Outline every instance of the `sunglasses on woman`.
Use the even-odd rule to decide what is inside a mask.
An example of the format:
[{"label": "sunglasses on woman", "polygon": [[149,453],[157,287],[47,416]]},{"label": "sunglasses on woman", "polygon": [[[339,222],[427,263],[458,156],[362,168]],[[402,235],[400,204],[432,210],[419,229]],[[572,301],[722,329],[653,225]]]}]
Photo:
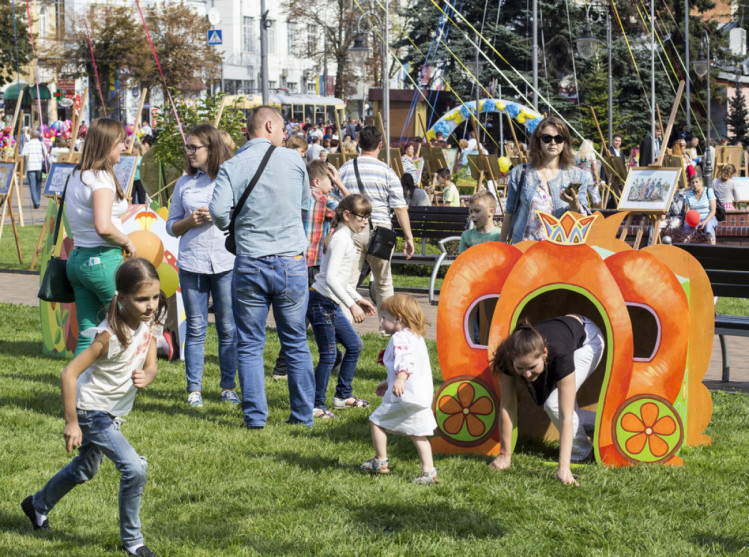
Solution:
[{"label": "sunglasses on woman", "polygon": [[542,134],[541,139],[543,143],[548,144],[552,142],[552,139],[556,144],[560,144],[564,143],[565,139],[563,135],[559,134],[553,136],[549,134]]}]

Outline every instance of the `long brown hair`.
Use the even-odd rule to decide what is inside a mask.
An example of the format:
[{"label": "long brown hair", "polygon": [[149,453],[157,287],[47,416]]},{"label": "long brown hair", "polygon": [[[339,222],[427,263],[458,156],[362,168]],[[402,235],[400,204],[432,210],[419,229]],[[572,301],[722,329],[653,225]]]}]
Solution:
[{"label": "long brown hair", "polygon": [[113,166],[109,159],[109,155],[114,147],[125,140],[127,136],[125,128],[120,121],[108,118],[100,118],[93,121],[87,132],[82,151],[81,160],[74,168],[80,173],[88,170],[108,172],[116,185],[117,197],[120,201],[126,196],[114,172]]},{"label": "long brown hair", "polygon": [[563,148],[559,156],[559,166],[564,169],[568,168],[575,165],[575,161],[571,146],[571,138],[569,130],[564,121],[555,116],[550,116],[543,119],[537,126],[531,136],[529,149],[531,166],[537,168],[541,166],[544,158],[544,154],[541,144],[541,140],[542,130],[548,126],[553,126],[564,138]]},{"label": "long brown hair", "polygon": [[528,321],[524,320],[518,324],[512,334],[505,338],[497,349],[494,355],[491,366],[492,372],[496,375],[503,373],[514,375],[514,369],[513,362],[516,358],[531,355],[536,355],[540,356],[546,346],[544,339],[538,331],[532,327]]},{"label": "long brown hair", "polygon": [[[115,283],[116,289],[115,294],[109,306],[107,318],[110,327],[117,337],[122,346],[126,347],[132,339],[131,331],[120,312],[119,305],[119,299],[121,295],[130,296],[135,295],[139,289],[155,280],[159,282],[159,275],[151,262],[143,258],[135,257],[123,263],[118,269],[115,276]],[[160,324],[166,312],[166,297],[162,289],[159,298],[159,303],[154,315],[152,324]]]},{"label": "long brown hair", "polygon": [[344,221],[343,212],[348,211],[352,214],[357,214],[366,217],[370,216],[372,209],[370,201],[360,194],[351,194],[340,201],[335,211],[335,216],[331,226],[332,230],[325,239],[322,253],[326,253],[328,245],[333,234],[340,228],[339,225]]},{"label": "long brown hair", "polygon": [[[193,128],[188,132],[187,137],[195,137],[208,151],[207,165],[206,172],[211,179],[215,179],[222,164],[234,155],[227,146],[218,129],[209,124],[202,124]],[[184,165],[185,172],[189,175],[193,175],[199,170],[190,165],[189,159],[186,154]]]}]

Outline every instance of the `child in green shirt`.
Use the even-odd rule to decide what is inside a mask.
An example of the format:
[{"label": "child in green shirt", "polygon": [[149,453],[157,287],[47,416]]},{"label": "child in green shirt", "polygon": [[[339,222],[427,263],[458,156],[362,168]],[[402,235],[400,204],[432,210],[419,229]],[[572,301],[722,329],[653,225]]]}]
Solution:
[{"label": "child in green shirt", "polygon": [[499,241],[501,229],[494,226],[493,218],[496,210],[496,201],[493,195],[487,190],[481,190],[471,196],[469,203],[469,214],[475,228],[467,230],[462,233],[459,248],[459,253],[461,253],[470,247],[486,241]]},{"label": "child in green shirt", "polygon": [[451,182],[451,174],[449,169],[445,168],[438,169],[435,174],[438,187],[442,187],[442,198],[443,204],[452,207],[460,207],[460,198],[458,190],[454,183]]}]

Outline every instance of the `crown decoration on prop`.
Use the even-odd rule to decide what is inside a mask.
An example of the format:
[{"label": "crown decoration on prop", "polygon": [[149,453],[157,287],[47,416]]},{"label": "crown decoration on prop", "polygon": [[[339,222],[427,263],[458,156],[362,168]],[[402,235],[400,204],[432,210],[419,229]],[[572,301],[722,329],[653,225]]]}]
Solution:
[{"label": "crown decoration on prop", "polygon": [[552,215],[542,212],[536,211],[545,227],[547,235],[548,241],[558,244],[568,245],[569,244],[580,244],[585,243],[592,223],[596,219],[596,215],[586,216],[578,218],[568,211],[558,219]]}]

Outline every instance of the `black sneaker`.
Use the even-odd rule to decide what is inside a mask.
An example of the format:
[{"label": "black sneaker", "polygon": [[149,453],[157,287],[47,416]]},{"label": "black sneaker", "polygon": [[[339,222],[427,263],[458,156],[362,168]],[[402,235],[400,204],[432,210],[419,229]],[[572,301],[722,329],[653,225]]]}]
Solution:
[{"label": "black sneaker", "polygon": [[128,555],[132,556],[151,557],[155,557],[155,555],[146,545],[141,545],[135,552],[131,552],[122,546],[122,550],[126,552]]},{"label": "black sneaker", "polygon": [[21,504],[22,509],[27,516],[31,522],[34,530],[44,529],[45,530],[50,530],[49,520],[45,518],[44,522],[40,525],[37,524],[36,513],[35,509],[33,505],[33,496],[28,496]]},{"label": "black sneaker", "polygon": [[275,364],[272,374],[272,378],[275,380],[286,380],[288,379],[286,363],[284,358],[280,354]]}]

